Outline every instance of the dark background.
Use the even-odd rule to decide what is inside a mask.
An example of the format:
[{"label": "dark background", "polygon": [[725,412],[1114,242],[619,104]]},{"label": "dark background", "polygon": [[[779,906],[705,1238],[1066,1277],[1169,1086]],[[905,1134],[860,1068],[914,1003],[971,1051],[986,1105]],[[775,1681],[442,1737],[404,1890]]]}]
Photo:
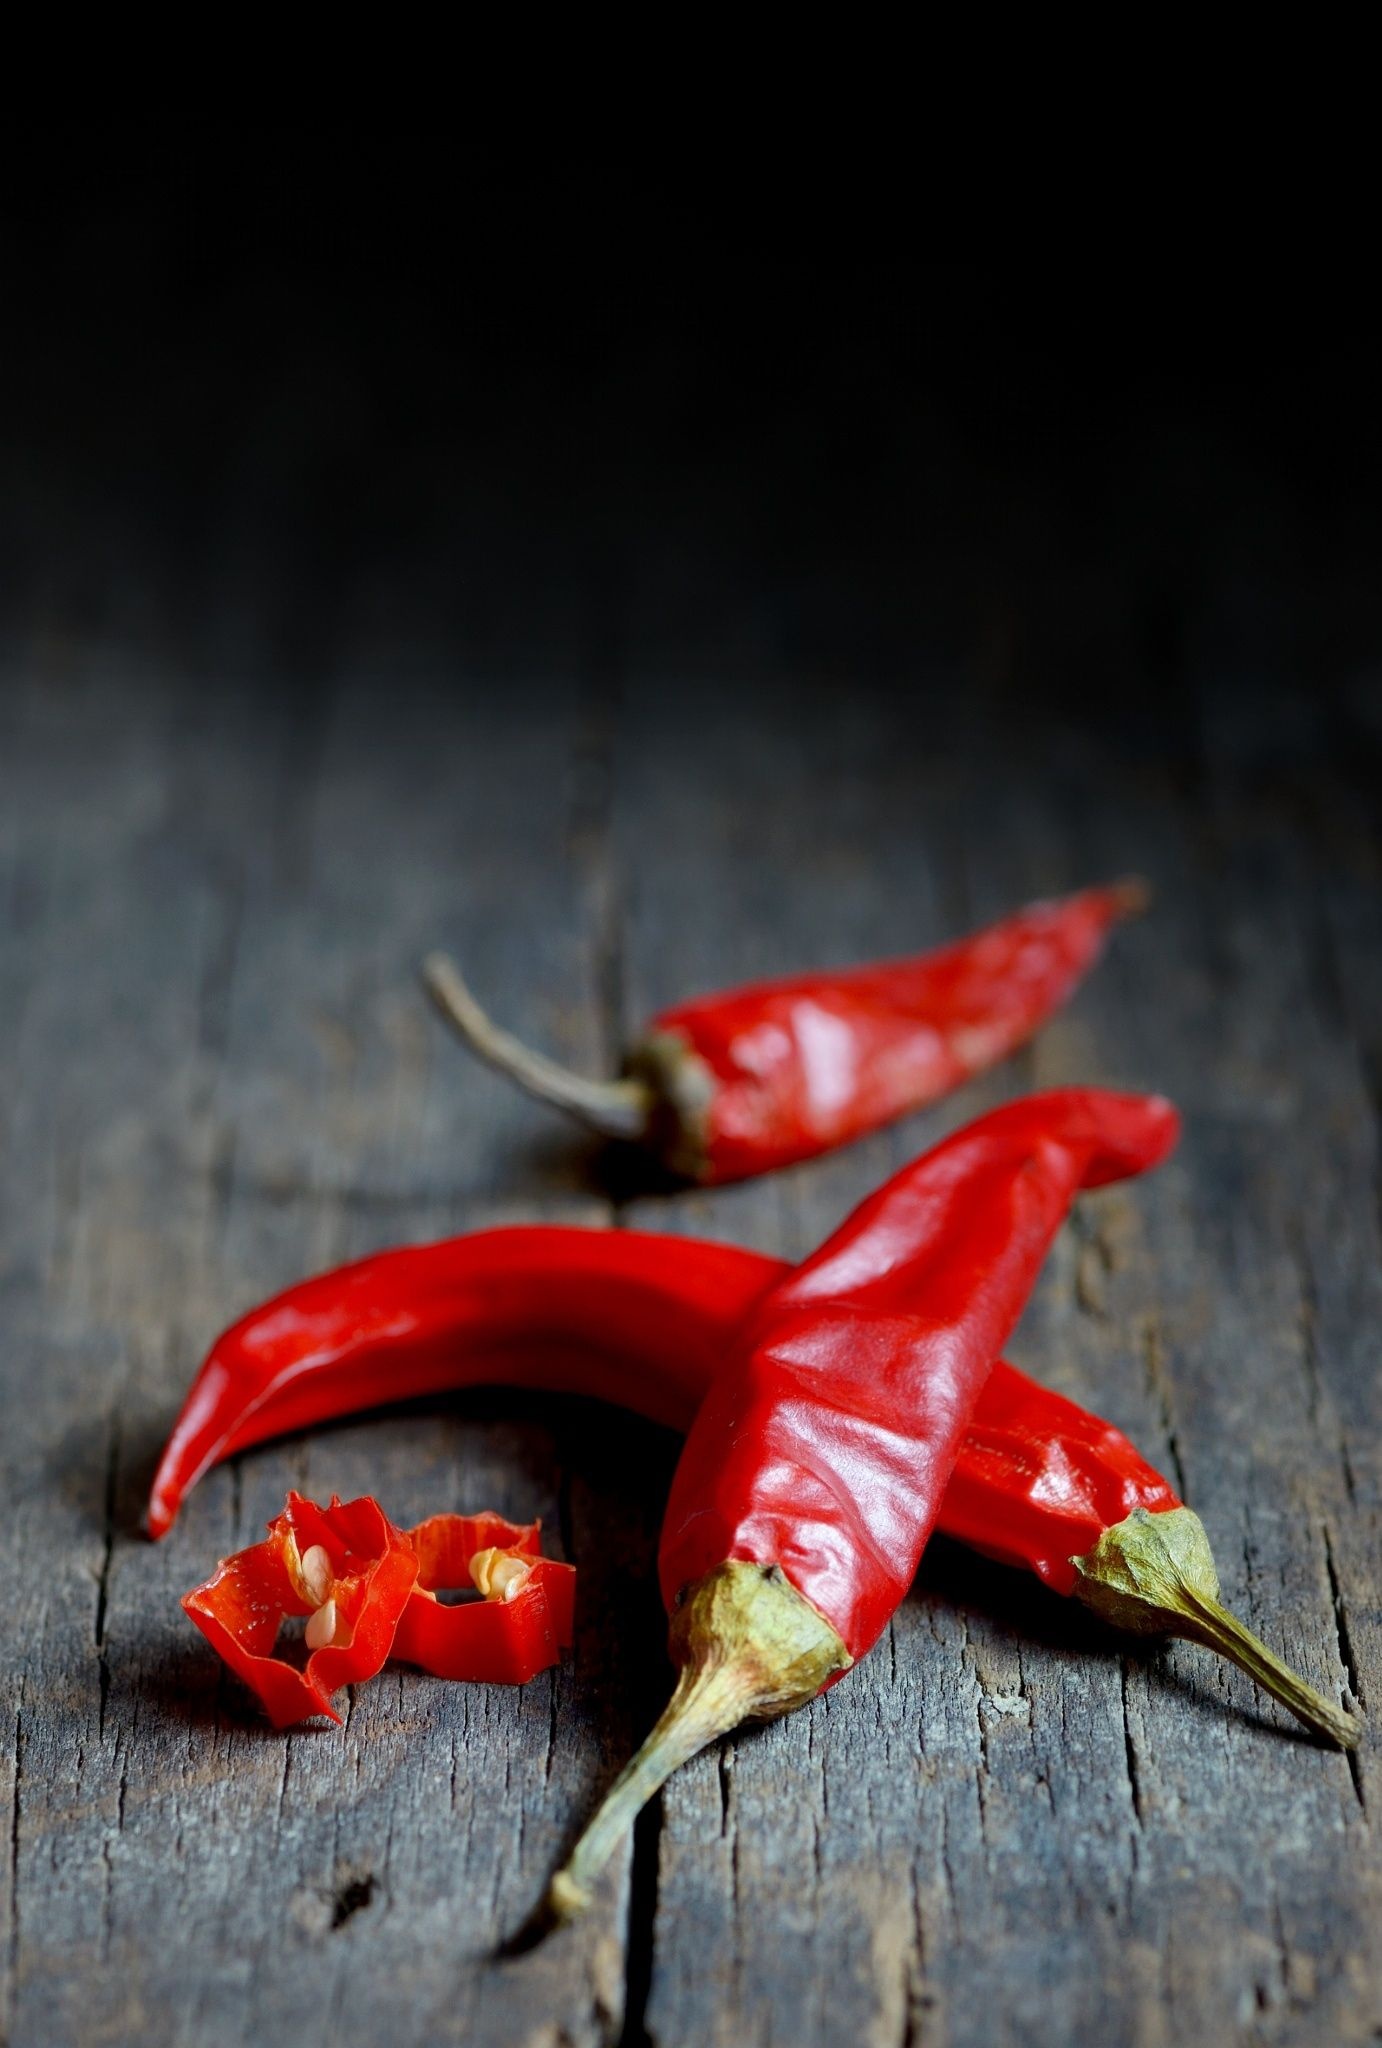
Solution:
[{"label": "dark background", "polygon": [[850,186],[795,169],[733,193],[563,165],[523,176],[443,142],[210,127],[132,142],[126,133],[12,139],[0,241],[4,295],[0,518],[4,624],[172,650],[197,689],[306,685],[364,636],[412,648],[440,683],[467,664],[525,679],[579,657],[615,695],[672,668],[891,692],[902,706],[965,687],[1021,720],[1042,704],[1082,727],[1194,754],[1198,647],[1252,688],[1264,654],[1277,686],[1341,704],[1358,743],[1374,751],[1379,598],[1377,338],[1347,273],[1144,247],[1109,234],[1042,260],[963,267],[931,260],[933,200],[892,180]]}]

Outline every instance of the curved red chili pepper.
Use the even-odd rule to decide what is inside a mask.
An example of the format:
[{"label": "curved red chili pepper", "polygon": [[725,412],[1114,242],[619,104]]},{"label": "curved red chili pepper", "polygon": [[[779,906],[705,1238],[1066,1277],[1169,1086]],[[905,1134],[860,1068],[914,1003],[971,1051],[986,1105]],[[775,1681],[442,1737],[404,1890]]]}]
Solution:
[{"label": "curved red chili pepper", "polygon": [[773,1263],[730,1247],[632,1232],[516,1225],[371,1257],[301,1283],[247,1314],[218,1338],[193,1383],[162,1455],[146,1511],[146,1527],[155,1538],[166,1533],[188,1489],[219,1460],[268,1438],[364,1407],[487,1383],[584,1393],[635,1409],[653,1421],[683,1429],[697,1409],[725,1333],[762,1290]]},{"label": "curved red chili pepper", "polygon": [[1176,1111],[1163,1099],[1068,1089],[1015,1102],[961,1130],[861,1204],[827,1243],[752,1308],[692,1427],[674,1477],[660,1545],[659,1570],[680,1681],[670,1709],[613,1789],[552,1886],[551,1905],[563,1917],[585,1904],[590,1881],[647,1797],[689,1756],[748,1716],[774,1715],[806,1703],[870,1649],[911,1584],[979,1394],[1076,1193],[1160,1163],[1179,1134]]},{"label": "curved red chili pepper", "polygon": [[704,1183],[730,1182],[780,1168],[838,1146],[930,1103],[1015,1050],[1061,1007],[1097,958],[1111,927],[1146,903],[1145,885],[1126,882],[1027,907],[981,932],[919,957],[769,981],[694,999],[660,1013],[629,1057],[626,1078],[613,1084],[583,1080],[523,1046],[489,1022],[450,961],[436,954],[424,966],[427,984],[442,1011],[471,1047],[538,1097],[565,1109],[605,1135],[647,1144],[673,1171]]},{"label": "curved red chili pepper", "polygon": [[[343,1686],[367,1680],[383,1668],[418,1574],[418,1559],[409,1539],[392,1525],[374,1500],[366,1496],[344,1504],[335,1496],[325,1509],[293,1492],[264,1541],[222,1561],[212,1578],[183,1597],[182,1607],[227,1664],[255,1692],[276,1728],[320,1713],[338,1721],[330,1697]],[[327,1640],[298,1668],[273,1654],[284,1618],[324,1616]]]}]

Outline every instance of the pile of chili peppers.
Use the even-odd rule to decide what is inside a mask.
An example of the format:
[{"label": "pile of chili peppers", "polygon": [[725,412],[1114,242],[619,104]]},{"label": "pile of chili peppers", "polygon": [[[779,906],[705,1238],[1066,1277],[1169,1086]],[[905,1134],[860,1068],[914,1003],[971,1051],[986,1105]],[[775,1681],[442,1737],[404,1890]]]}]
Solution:
[{"label": "pile of chili peppers", "polygon": [[[146,1520],[153,1536],[166,1534],[187,1492],[214,1464],[270,1437],[378,1404],[484,1383],[594,1395],[688,1432],[669,1500],[659,1558],[677,1686],[667,1711],[610,1792],[550,1890],[556,1918],[578,1912],[610,1851],[673,1769],[737,1723],[802,1706],[867,1654],[907,1591],[932,1528],[1038,1577],[1124,1629],[1185,1636],[1228,1656],[1327,1740],[1351,1747],[1359,1724],[1299,1678],[1224,1609],[1202,1524],[1121,1433],[999,1358],[1055,1235],[1078,1193],[1156,1167],[1176,1143],[1179,1119],[1163,1098],[1066,1088],[1013,1102],[979,1119],[893,1176],[799,1267],[698,1239],[553,1226],[512,1227],[381,1254],[287,1290],[218,1338],[188,1394],[155,1476]],[[620,1084],[578,1083],[494,1030],[446,962],[428,963],[432,990],[480,1049],[530,1087],[703,1180],[725,1181],[808,1157],[931,1099],[1022,1041],[1062,1002],[1138,892],[1123,884],[1032,909],[924,960],[748,989],[664,1014]],[[390,1654],[443,1677],[522,1683],[570,1644],[574,1574],[538,1554],[538,1531],[488,1516],[439,1515],[403,1533],[368,1499],[321,1508],[293,1494],[263,1543],[228,1560],[183,1605],[278,1725],[331,1709],[331,1693],[375,1674]],[[274,1653],[289,1617],[305,1619],[305,1665]],[[471,1583],[481,1598],[447,1606],[437,1590]]]}]

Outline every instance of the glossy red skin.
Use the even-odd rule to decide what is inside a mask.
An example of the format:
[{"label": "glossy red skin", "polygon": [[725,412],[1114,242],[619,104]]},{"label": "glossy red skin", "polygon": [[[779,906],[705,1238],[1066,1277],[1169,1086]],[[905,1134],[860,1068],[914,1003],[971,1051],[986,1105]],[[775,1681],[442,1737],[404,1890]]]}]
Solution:
[{"label": "glossy red skin", "polygon": [[691,1429],[674,1478],[660,1546],[660,1576],[667,1605],[726,1560],[776,1566],[832,1626],[856,1660],[872,1646],[906,1592],[936,1520],[980,1391],[1027,1298],[1048,1248],[1078,1191],[1147,1169],[1166,1157],[1178,1133],[1178,1117],[1163,1099],[1064,1089],[1018,1101],[980,1119],[907,1168],[860,1206],[825,1245],[752,1308]]},{"label": "glossy red skin", "polygon": [[1098,957],[1110,927],[1128,912],[1127,890],[1103,888],[1027,908],[979,933],[928,954],[841,971],[769,981],[694,999],[656,1017],[650,1032],[675,1037],[705,1065],[715,1084],[706,1115],[703,1181],[724,1183],[775,1170],[850,1141],[937,1099],[1019,1047],[1061,1006]]},{"label": "glossy red skin", "polygon": [[[538,1556],[540,1524],[515,1525],[492,1513],[471,1517],[442,1513],[407,1532],[418,1558],[418,1579],[401,1616],[393,1647],[394,1657],[443,1678],[476,1682],[522,1684],[558,1661],[561,1650],[572,1642],[575,1569]],[[511,1599],[474,1600],[458,1606],[442,1605],[435,1596],[440,1590],[472,1587],[470,1563],[476,1554],[491,1547],[532,1559],[527,1579]]]},{"label": "glossy red skin", "polygon": [[[492,1383],[597,1395],[663,1424],[688,1429],[744,1315],[765,1291],[793,1270],[785,1261],[699,1240],[560,1226],[519,1226],[386,1253],[303,1284],[241,1319],[217,1342],[192,1389],[163,1459],[147,1518],[155,1535],[166,1531],[186,1492],[209,1466],[257,1442],[386,1403]],[[1179,1506],[1175,1492],[1116,1429],[1000,1361],[985,1384],[943,1498],[938,1526],[943,1532],[1007,1564],[1032,1570],[1061,1593],[1074,1583],[1069,1561],[1134,1509]],[[617,1346],[603,1357],[593,1348],[603,1340]]]},{"label": "glossy red skin", "polygon": [[[269,1525],[269,1538],[222,1561],[210,1580],[183,1596],[182,1607],[231,1669],[255,1692],[273,1724],[280,1729],[320,1713],[338,1721],[330,1697],[343,1686],[367,1680],[383,1668],[418,1573],[417,1555],[407,1537],[387,1520],[376,1501],[366,1496],[344,1504],[334,1497],[327,1509],[290,1492],[284,1512]],[[300,1596],[285,1555],[290,1535],[301,1554],[314,1545],[324,1547],[331,1561],[338,1614],[351,1626],[350,1642],[314,1651],[301,1670],[272,1654],[283,1618],[310,1615],[314,1606]]]}]

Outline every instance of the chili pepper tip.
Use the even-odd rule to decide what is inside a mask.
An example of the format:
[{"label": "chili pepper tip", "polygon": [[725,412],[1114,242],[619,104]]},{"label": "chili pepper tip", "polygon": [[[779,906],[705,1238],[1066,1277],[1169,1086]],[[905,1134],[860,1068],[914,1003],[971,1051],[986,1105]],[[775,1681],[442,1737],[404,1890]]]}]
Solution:
[{"label": "chili pepper tip", "polygon": [[1141,1507],[1101,1535],[1092,1552],[1070,1560],[1076,1572],[1075,1594],[1100,1617],[1132,1633],[1176,1635],[1204,1645],[1231,1660],[1315,1733],[1344,1750],[1357,1747],[1362,1731],[1359,1721],[1309,1685],[1220,1603],[1218,1577],[1207,1537],[1198,1515],[1183,1506],[1152,1513]]}]

